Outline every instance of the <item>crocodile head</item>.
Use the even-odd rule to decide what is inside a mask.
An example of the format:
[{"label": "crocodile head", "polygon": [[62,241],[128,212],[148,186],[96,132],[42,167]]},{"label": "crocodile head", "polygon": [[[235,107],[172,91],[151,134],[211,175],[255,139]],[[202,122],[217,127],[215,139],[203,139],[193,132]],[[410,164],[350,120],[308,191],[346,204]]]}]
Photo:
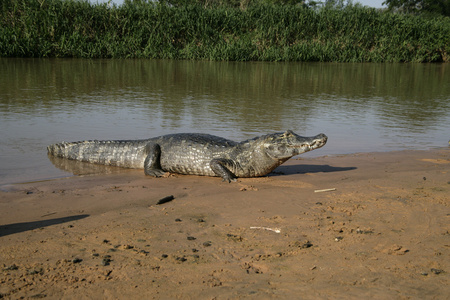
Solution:
[{"label": "crocodile head", "polygon": [[327,136],[324,134],[319,134],[313,137],[303,137],[296,134],[290,130],[285,131],[287,132],[281,133],[268,134],[264,140],[263,146],[265,151],[267,155],[274,159],[287,159],[296,155],[316,149],[321,147],[325,145],[327,141]]}]

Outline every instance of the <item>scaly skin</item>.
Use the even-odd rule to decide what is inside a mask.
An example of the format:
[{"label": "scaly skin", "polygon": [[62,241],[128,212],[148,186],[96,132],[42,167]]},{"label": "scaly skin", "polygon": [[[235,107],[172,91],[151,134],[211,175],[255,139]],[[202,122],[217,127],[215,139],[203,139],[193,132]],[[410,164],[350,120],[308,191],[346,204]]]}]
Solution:
[{"label": "scaly skin", "polygon": [[86,162],[129,168],[143,168],[146,175],[160,177],[166,172],[193,175],[218,176],[229,182],[238,177],[256,177],[266,175],[293,156],[322,147],[328,139],[323,133],[313,137],[302,137],[289,130],[283,133],[268,134],[241,142],[236,142],[212,135],[191,133],[166,135],[144,140],[106,141],[100,141],[64,142],[47,146],[49,154],[59,157]]}]

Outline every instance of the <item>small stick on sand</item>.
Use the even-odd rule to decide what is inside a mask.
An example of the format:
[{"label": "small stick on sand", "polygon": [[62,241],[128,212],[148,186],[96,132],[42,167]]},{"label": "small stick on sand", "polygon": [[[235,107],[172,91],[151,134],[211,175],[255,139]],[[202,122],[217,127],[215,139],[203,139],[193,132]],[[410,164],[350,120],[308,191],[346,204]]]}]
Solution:
[{"label": "small stick on sand", "polygon": [[50,212],[52,213],[48,213],[41,216],[41,217],[45,217],[56,214],[58,212]]},{"label": "small stick on sand", "polygon": [[316,193],[323,192],[334,191],[337,189],[335,188],[328,188],[330,189],[325,189],[317,190],[313,191]]},{"label": "small stick on sand", "polygon": [[272,231],[276,233],[280,233],[281,231],[281,229],[277,228],[275,228],[271,229],[273,228],[263,227],[250,227],[250,229],[259,229]]}]

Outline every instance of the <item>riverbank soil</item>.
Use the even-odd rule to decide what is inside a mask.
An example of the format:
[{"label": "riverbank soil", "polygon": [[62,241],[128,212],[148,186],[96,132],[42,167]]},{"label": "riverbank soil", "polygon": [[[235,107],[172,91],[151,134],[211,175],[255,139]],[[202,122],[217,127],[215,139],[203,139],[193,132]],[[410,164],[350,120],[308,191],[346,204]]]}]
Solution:
[{"label": "riverbank soil", "polygon": [[[0,298],[97,299],[123,299],[132,297],[139,299],[278,299],[448,299],[450,290],[450,148],[435,150],[356,154],[330,157],[291,159],[268,177],[241,179],[234,183],[224,183],[218,178],[176,175],[160,178],[145,177],[142,170],[126,170],[117,174],[72,177],[63,179],[6,186],[0,193]],[[172,195],[174,199],[167,198],[158,205],[159,200]]]}]

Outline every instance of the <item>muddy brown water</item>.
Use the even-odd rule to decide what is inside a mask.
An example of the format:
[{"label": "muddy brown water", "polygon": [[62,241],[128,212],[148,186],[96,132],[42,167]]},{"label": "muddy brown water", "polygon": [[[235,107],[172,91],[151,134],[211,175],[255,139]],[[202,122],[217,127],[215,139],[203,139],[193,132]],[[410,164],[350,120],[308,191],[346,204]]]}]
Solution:
[{"label": "muddy brown water", "polygon": [[0,58],[0,185],[72,176],[70,172],[58,168],[47,158],[46,145],[57,142],[97,139],[140,139],[178,132],[200,132],[214,134],[235,140],[244,140],[258,135],[290,129],[301,135],[310,136],[323,132],[330,137],[327,146],[304,155],[311,156],[336,155],[348,153],[446,147],[450,138],[450,66],[446,64],[373,64],[221,62],[153,60],[20,59]]}]

